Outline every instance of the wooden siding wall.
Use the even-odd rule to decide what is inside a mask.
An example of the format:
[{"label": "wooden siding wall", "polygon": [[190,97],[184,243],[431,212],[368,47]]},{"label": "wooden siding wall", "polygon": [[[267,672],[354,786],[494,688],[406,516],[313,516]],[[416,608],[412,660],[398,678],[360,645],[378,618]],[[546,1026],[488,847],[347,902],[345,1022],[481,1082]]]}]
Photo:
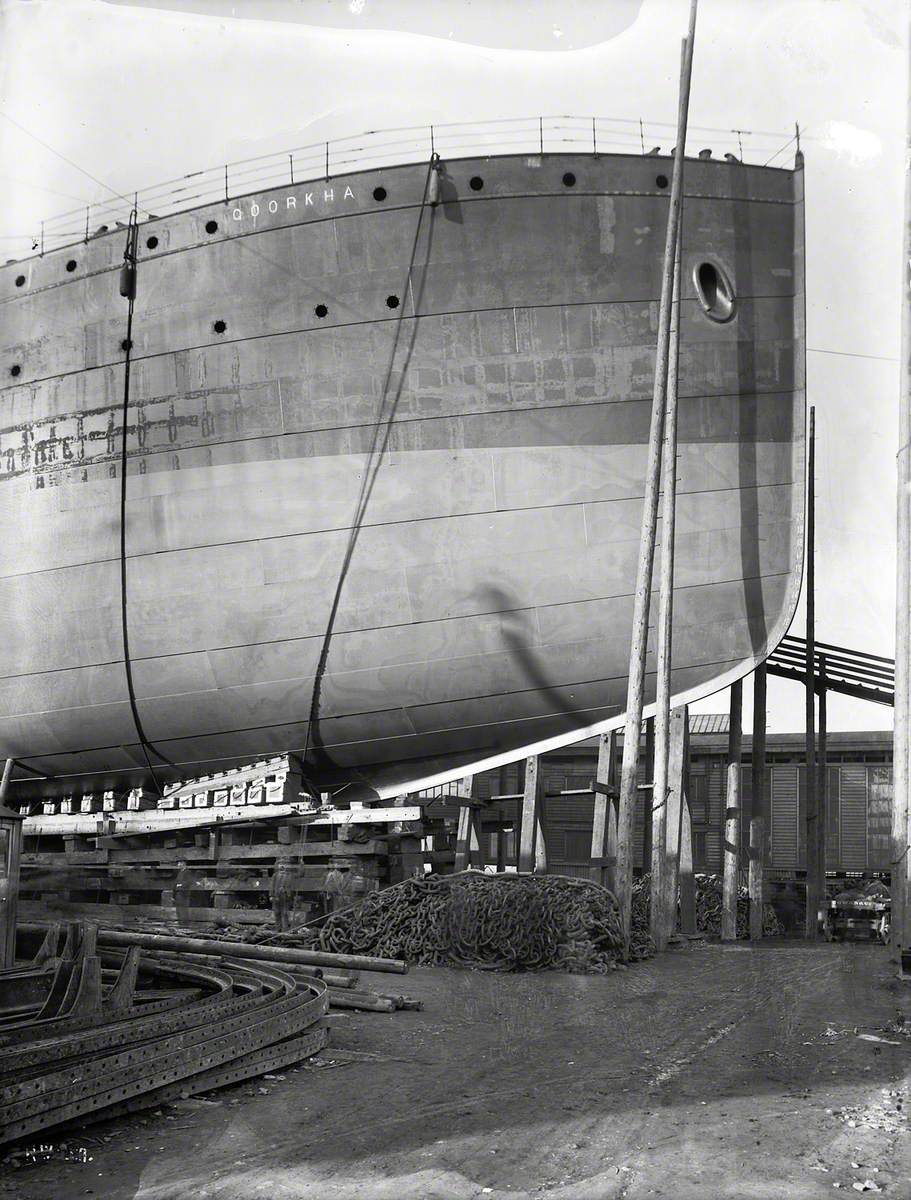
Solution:
[{"label": "wooden siding wall", "polygon": [[[892,767],[889,763],[844,762],[828,768],[827,869],[831,871],[889,870],[889,836],[892,794]],[[766,770],[766,786],[770,790],[772,818],[771,837],[773,870],[805,870],[805,767],[798,763],[771,763]],[[689,768],[689,797],[692,817],[694,866],[697,871],[720,872],[726,779],[722,755],[695,755]],[[558,873],[587,877],[594,801],[590,796],[549,796],[544,800],[544,824],[550,868]],[[594,775],[595,759],[581,755],[577,759],[557,758],[543,762],[544,789],[548,792],[588,788]],[[482,799],[518,791],[519,773],[514,765],[478,777],[476,795]],[[634,827],[634,866],[641,869],[648,793],[640,792]],[[751,803],[751,775],[746,770],[742,783],[745,803]],[[647,781],[644,763],[639,772],[639,783]]]}]

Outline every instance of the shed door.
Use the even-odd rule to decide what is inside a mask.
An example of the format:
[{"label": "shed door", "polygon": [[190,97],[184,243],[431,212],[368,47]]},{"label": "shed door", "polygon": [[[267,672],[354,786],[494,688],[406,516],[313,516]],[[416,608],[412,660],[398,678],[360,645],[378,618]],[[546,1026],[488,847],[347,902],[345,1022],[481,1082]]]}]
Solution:
[{"label": "shed door", "polygon": [[867,785],[867,770],[865,765],[842,765],[841,770],[840,797],[840,832],[841,866],[848,870],[864,870],[867,865],[866,825]]}]

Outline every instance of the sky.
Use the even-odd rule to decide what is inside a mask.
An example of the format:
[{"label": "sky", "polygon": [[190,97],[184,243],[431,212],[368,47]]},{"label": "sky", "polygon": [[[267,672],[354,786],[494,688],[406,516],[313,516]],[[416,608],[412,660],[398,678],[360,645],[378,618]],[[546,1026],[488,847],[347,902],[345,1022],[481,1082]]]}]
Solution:
[{"label": "sky", "polygon": [[[680,40],[686,31],[688,0],[252,0],[246,3],[200,0],[0,0],[0,250],[4,258],[25,256],[42,218],[205,167],[369,129],[562,113],[670,123],[675,119]],[[816,626],[818,639],[888,656],[894,649],[895,462],[899,381],[902,199],[906,103],[907,21],[903,0],[701,0],[696,34],[689,152],[713,143],[698,127],[769,131],[746,142],[764,150],[785,143],[800,122],[806,165],[808,399],[817,411]],[[889,728],[892,710],[832,695],[827,719],[832,730]],[[803,690],[791,682],[769,679],[769,730],[803,729]],[[726,696],[700,701],[697,711],[724,711]],[[802,635],[805,625],[802,601],[791,630]],[[749,685],[745,697],[745,728],[751,720]]]}]

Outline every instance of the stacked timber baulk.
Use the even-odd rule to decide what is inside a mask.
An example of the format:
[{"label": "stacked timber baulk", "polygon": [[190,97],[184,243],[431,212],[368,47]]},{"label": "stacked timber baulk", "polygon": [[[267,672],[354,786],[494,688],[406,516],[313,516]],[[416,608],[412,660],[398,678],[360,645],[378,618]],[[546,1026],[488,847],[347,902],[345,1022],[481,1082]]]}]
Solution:
[{"label": "stacked timber baulk", "polygon": [[[278,911],[287,919],[305,920],[339,904],[346,904],[408,875],[420,828],[420,806],[396,802],[387,806],[338,809],[302,794],[302,782],[285,758],[222,775],[198,779],[166,790],[163,798],[142,793],[123,796],[72,797],[43,804],[44,810],[24,822],[20,910],[24,918],[88,916],[106,924],[131,924],[147,920],[184,925],[270,924]],[[281,885],[276,899],[276,867]]]}]

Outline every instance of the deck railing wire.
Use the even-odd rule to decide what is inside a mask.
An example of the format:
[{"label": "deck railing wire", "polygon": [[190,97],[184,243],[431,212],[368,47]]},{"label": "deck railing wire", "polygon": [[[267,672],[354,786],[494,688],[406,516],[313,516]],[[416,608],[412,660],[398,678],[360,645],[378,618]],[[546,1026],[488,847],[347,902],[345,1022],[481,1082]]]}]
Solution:
[{"label": "deck railing wire", "polygon": [[[554,115],[475,122],[455,122],[369,131],[256,156],[186,174],[150,186],[135,193],[72,209],[40,224],[38,231],[21,237],[42,253],[79,240],[86,240],[119,224],[127,225],[134,201],[142,221],[188,209],[219,202],[229,204],[235,198],[276,186],[316,183],[360,170],[425,161],[434,152],[444,158],[455,155],[560,152],[671,154],[676,126],[672,123],[623,118]],[[777,159],[798,138],[778,131],[754,131],[691,126],[687,151],[690,156],[707,147],[718,158],[727,153],[742,161],[763,165]]]}]

